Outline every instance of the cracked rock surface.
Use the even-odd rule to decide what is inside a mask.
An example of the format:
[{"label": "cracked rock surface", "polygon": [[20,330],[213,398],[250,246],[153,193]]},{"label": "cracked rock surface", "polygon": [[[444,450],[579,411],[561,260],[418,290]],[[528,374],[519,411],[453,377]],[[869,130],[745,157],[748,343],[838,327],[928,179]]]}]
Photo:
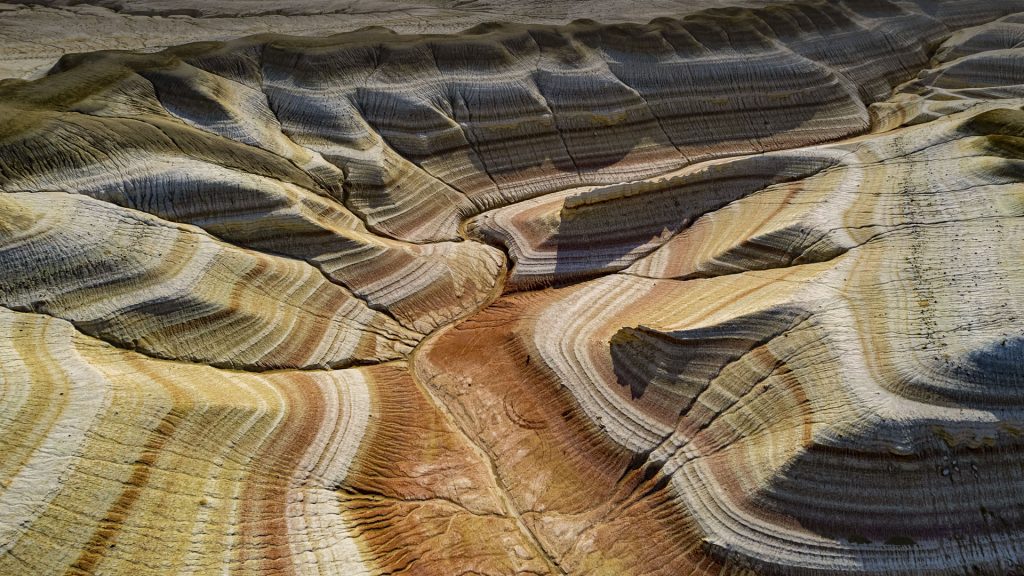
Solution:
[{"label": "cracked rock surface", "polygon": [[[0,574],[676,575],[1017,574],[1024,568],[1024,142],[1024,1],[904,0],[657,2],[639,16],[608,0],[568,8],[565,3],[404,2],[209,3],[127,0],[0,6],[0,72],[43,77],[0,82]],[[76,39],[68,21],[95,33]]]}]

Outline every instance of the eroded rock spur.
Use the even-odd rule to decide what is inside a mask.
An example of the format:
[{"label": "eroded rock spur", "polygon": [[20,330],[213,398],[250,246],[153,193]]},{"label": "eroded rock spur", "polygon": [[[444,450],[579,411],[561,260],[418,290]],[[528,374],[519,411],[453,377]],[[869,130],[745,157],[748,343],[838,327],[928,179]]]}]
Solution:
[{"label": "eroded rock spur", "polygon": [[99,52],[65,57],[40,80],[0,82],[0,574],[943,574],[1010,574],[1024,571],[1024,64],[1024,2],[797,0],[688,12],[646,24],[482,25],[458,34],[405,36],[374,28],[319,39],[265,35],[145,53]]}]

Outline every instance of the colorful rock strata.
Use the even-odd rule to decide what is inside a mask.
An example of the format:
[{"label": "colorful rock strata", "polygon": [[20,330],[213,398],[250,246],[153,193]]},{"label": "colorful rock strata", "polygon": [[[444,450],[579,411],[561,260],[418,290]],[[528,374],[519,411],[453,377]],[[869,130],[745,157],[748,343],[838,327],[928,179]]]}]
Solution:
[{"label": "colorful rock strata", "polygon": [[264,35],[227,42],[189,44],[155,53],[103,52],[66,56],[43,79],[0,83],[0,574],[678,575],[1011,574],[1024,572],[1024,96],[1024,2],[797,0],[699,12],[644,24],[482,25],[457,34],[406,36],[375,28],[318,39]]}]

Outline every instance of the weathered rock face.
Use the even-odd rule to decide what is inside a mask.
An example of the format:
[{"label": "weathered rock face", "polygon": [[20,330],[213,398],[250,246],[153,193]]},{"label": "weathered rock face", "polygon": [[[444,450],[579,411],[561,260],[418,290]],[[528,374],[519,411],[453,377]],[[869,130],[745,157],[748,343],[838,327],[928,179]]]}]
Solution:
[{"label": "weathered rock face", "polygon": [[450,36],[401,36],[377,29],[319,39],[267,36],[183,46],[156,54],[98,53],[67,57],[42,80],[0,82],[0,526],[0,574],[258,573],[263,574],[1004,574],[1024,572],[1024,219],[1023,2],[799,1],[754,8],[718,9],[648,24],[488,25]]}]

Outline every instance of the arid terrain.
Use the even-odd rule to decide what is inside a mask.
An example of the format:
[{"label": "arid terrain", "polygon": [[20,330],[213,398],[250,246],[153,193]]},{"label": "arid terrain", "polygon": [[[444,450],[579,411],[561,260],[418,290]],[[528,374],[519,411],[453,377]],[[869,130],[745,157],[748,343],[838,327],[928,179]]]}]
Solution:
[{"label": "arid terrain", "polygon": [[1005,575],[1024,569],[1024,0],[882,0],[497,2],[327,2],[112,0],[0,4],[0,481],[0,575],[98,574],[577,575]]}]

